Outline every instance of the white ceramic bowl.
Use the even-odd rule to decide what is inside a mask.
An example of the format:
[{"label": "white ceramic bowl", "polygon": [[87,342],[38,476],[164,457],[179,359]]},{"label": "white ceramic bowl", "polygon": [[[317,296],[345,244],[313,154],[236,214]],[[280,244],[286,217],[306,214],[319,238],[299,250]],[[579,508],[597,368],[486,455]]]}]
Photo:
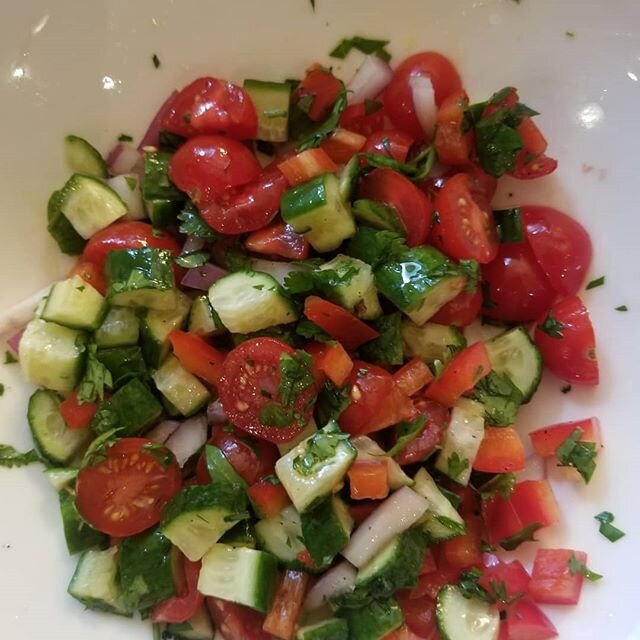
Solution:
[{"label": "white ceramic bowl", "polygon": [[[68,261],[60,255],[45,229],[45,203],[50,192],[64,182],[66,170],[61,158],[61,138],[70,131],[87,137],[105,152],[122,132],[140,136],[153,112],[170,90],[204,73],[239,81],[247,76],[277,80],[298,75],[314,60],[330,64],[346,79],[360,58],[355,53],[344,63],[329,60],[327,53],[342,37],[356,34],[390,39],[395,62],[416,50],[435,49],[448,55],[456,62],[472,98],[482,99],[501,86],[518,85],[522,99],[542,112],[539,120],[561,165],[555,176],[529,184],[510,184],[501,196],[507,202],[553,204],[570,212],[587,226],[595,242],[595,257],[590,276],[606,275],[606,285],[584,294],[597,331],[602,384],[595,390],[577,388],[562,396],[560,380],[545,375],[542,393],[522,413],[522,429],[594,414],[601,418],[606,446],[591,486],[559,480],[553,484],[563,508],[563,523],[540,536],[544,543],[586,550],[591,567],[606,576],[598,585],[586,584],[579,608],[546,607],[564,639],[638,640],[640,528],[637,416],[635,409],[640,351],[635,327],[640,317],[637,197],[640,87],[640,4],[635,0],[394,0],[316,0],[315,14],[308,0],[238,0],[232,4],[213,0],[113,0],[107,1],[32,0],[5,5],[0,30],[0,119],[2,204],[0,246],[0,309],[6,309],[66,272]],[[0,470],[0,614],[2,637],[19,639],[110,640],[148,640],[151,630],[140,623],[88,612],[64,593],[76,560],[67,558],[55,495],[37,467],[20,470]],[[15,366],[0,366],[0,382],[5,383],[0,441],[29,447],[25,410],[29,392]],[[628,536],[613,546],[598,534],[594,515],[604,509],[613,511]],[[158,70],[151,64],[154,52],[162,63]],[[626,314],[613,310],[622,303],[630,308]]]}]

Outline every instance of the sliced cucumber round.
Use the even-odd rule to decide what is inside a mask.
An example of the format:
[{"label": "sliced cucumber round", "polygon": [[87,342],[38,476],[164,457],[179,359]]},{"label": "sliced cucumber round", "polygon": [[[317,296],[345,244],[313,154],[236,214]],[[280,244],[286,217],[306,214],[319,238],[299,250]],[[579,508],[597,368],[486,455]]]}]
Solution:
[{"label": "sliced cucumber round", "polygon": [[497,640],[500,626],[500,618],[498,610],[487,603],[477,598],[466,598],[459,587],[451,585],[447,585],[438,592],[436,606],[436,618],[438,629],[444,640]]}]

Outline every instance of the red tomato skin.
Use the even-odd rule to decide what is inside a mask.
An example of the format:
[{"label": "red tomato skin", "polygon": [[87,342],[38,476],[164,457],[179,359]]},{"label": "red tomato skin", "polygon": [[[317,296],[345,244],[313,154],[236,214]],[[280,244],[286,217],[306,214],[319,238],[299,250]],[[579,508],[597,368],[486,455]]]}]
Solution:
[{"label": "red tomato skin", "polygon": [[355,131],[351,131],[343,128],[336,128],[321,144],[321,146],[333,161],[337,164],[346,164],[357,153],[361,151],[366,142],[366,138]]},{"label": "red tomato skin", "polygon": [[[526,594],[531,580],[531,577],[519,560],[515,560],[507,563],[501,560],[492,553],[484,553],[481,567],[483,574],[478,583],[491,593],[494,584],[499,584],[504,583],[507,599],[513,598],[519,594]],[[498,603],[500,610],[507,610],[511,607],[502,603]]]},{"label": "red tomato skin", "polygon": [[296,90],[294,100],[298,101],[304,96],[308,95],[312,96],[312,101],[307,113],[310,119],[316,122],[324,119],[335,102],[342,87],[342,83],[329,71],[318,67],[310,69]]},{"label": "red tomato skin", "polygon": [[535,602],[545,604],[568,605],[576,605],[579,600],[584,580],[584,576],[580,573],[572,574],[569,567],[569,559],[573,556],[586,566],[587,562],[587,554],[583,552],[565,549],[537,549],[532,572],[531,581],[529,585],[528,592]]},{"label": "red tomato skin", "polygon": [[548,480],[528,480],[516,484],[508,500],[514,508],[524,527],[534,523],[539,523],[545,526],[550,526],[560,521],[560,509]]},{"label": "red tomato skin", "polygon": [[98,409],[98,404],[92,402],[78,403],[77,397],[78,395],[78,390],[74,390],[59,406],[59,410],[65,422],[66,426],[70,429],[84,429],[88,427]]},{"label": "red tomato skin", "polygon": [[267,518],[276,517],[291,502],[284,488],[281,484],[273,484],[268,481],[260,480],[248,488],[247,493],[254,507],[260,518]]},{"label": "red tomato skin", "polygon": [[409,151],[414,141],[413,138],[399,131],[391,130],[384,130],[375,132],[368,137],[361,152],[391,157],[398,162],[403,163],[406,161]]},{"label": "red tomato skin", "polygon": [[482,537],[482,522],[480,518],[476,516],[470,516],[464,519],[468,531],[465,534],[440,543],[439,547],[443,557],[448,566],[457,570],[463,570],[482,562],[482,553],[480,549],[480,545]]},{"label": "red tomato skin", "polygon": [[224,135],[197,135],[183,144],[172,157],[169,164],[169,177],[177,188],[187,193],[194,203],[200,207],[214,201],[223,195],[228,189],[241,186],[256,180],[261,172],[261,168],[254,154],[242,143]]},{"label": "red tomato skin", "polygon": [[101,273],[104,271],[104,266],[108,252],[112,250],[131,249],[146,247],[169,250],[174,256],[179,255],[181,248],[180,244],[171,236],[164,231],[155,229],[148,223],[136,221],[129,221],[125,222],[117,222],[94,234],[85,247],[83,253],[83,260],[96,265]]},{"label": "red tomato skin", "polygon": [[549,619],[535,603],[531,599],[524,597],[516,601],[513,605],[508,615],[506,623],[509,640],[547,640],[558,636],[556,629]]},{"label": "red tomato skin", "polygon": [[510,537],[522,531],[524,525],[515,510],[511,502],[499,496],[495,496],[481,501],[481,510],[482,516],[488,536],[489,542],[494,545],[497,545],[506,538]]},{"label": "red tomato skin", "polygon": [[528,242],[540,266],[545,273],[551,285],[558,294],[564,296],[576,295],[583,283],[591,263],[592,255],[592,244],[589,234],[579,222],[562,212],[549,207],[539,206],[523,206],[521,210]]},{"label": "red tomato skin", "polygon": [[534,341],[541,351],[545,365],[556,375],[567,382],[593,386],[599,384],[599,371],[596,353],[596,344],[595,335],[588,311],[579,297],[573,296],[559,301],[551,307],[550,312],[553,317],[565,326],[560,332],[563,336],[559,338],[552,337],[540,329],[547,315],[541,317],[536,325],[534,336]]},{"label": "red tomato skin", "polygon": [[151,611],[150,618],[153,623],[183,623],[193,617],[204,603],[204,596],[198,592],[197,585],[201,566],[201,562],[191,562],[187,558],[182,557],[184,580],[183,588],[179,594],[166,600],[162,601],[155,605]]},{"label": "red tomato skin", "polygon": [[433,207],[427,196],[406,177],[388,168],[377,168],[362,179],[358,189],[358,198],[370,199],[387,204],[395,208],[406,231],[408,247],[417,246],[426,242],[432,217]]},{"label": "red tomato skin", "polygon": [[[78,510],[84,519],[95,528],[111,536],[124,537],[137,534],[159,522],[163,506],[180,491],[182,483],[180,469],[174,457],[168,466],[161,465],[151,454],[142,449],[152,441],[142,438],[126,438],[117,441],[108,449],[106,458],[94,465],[85,466],[80,470],[76,484],[76,503]],[[133,501],[139,495],[150,495],[144,493],[145,488],[152,492],[153,502],[148,508],[135,510]],[[110,511],[104,511],[111,506],[115,506]]]},{"label": "red tomato skin", "polygon": [[440,105],[437,116],[437,123],[434,144],[439,160],[442,164],[452,166],[464,166],[468,164],[473,144],[473,130],[463,133],[464,111],[464,106],[468,104],[468,97],[465,91],[461,90],[450,95]]},{"label": "red tomato skin", "polygon": [[579,441],[588,442],[594,442],[599,450],[602,445],[602,440],[599,420],[595,417],[585,419],[565,422],[547,426],[529,433],[532,445],[537,454],[543,457],[552,457],[556,455],[557,448],[577,429],[581,429],[583,433]]},{"label": "red tomato skin", "polygon": [[84,260],[80,260],[69,273],[67,277],[71,278],[76,275],[80,276],[84,281],[103,295],[105,295],[107,285],[105,277],[103,273],[103,269],[95,263]]},{"label": "red tomato skin", "polygon": [[430,400],[420,399],[415,402],[416,407],[420,413],[426,417],[425,427],[415,439],[409,442],[401,452],[395,456],[395,460],[401,465],[406,465],[415,463],[425,459],[431,454],[440,443],[444,431],[449,421],[449,409],[438,403]]},{"label": "red tomato skin", "polygon": [[458,580],[460,571],[451,567],[442,562],[440,562],[437,571],[428,573],[420,576],[417,585],[410,592],[410,599],[419,599],[426,596],[435,601],[437,595],[441,588],[448,584],[455,584]]},{"label": "red tomato skin", "polygon": [[397,596],[398,602],[403,612],[405,619],[405,623],[411,632],[418,635],[419,638],[427,640],[431,639],[435,640],[439,635],[437,630],[436,617],[435,600],[427,596],[419,598],[411,598],[409,591],[400,591]]},{"label": "red tomato skin", "polygon": [[310,249],[309,244],[303,235],[296,233],[291,226],[282,222],[277,222],[267,227],[253,232],[245,239],[245,247],[250,251],[264,255],[281,257],[286,259],[295,260],[303,260],[308,258]]},{"label": "red tomato skin", "polygon": [[264,616],[258,612],[248,607],[217,598],[211,597],[206,597],[205,602],[210,615],[217,628],[225,640],[272,640],[272,635],[262,630]]},{"label": "red tomato skin", "polygon": [[417,140],[424,139],[425,134],[416,116],[409,79],[413,76],[424,76],[429,77],[433,85],[437,105],[441,104],[446,97],[462,89],[461,79],[454,65],[444,56],[436,52],[422,52],[413,55],[406,59],[399,65],[384,92],[384,101],[386,113],[396,128],[407,133]]},{"label": "red tomato skin", "polygon": [[483,312],[486,317],[509,323],[530,322],[538,319],[553,303],[556,294],[538,263],[528,243],[501,243],[496,260],[482,267],[482,276],[487,285],[488,302],[485,302]]},{"label": "red tomato skin", "polygon": [[528,160],[528,156],[525,152],[524,156],[521,151],[516,160],[516,164],[514,169],[510,174],[517,179],[524,180],[530,180],[543,177],[552,173],[557,169],[558,161],[543,154],[538,155],[532,159]]},{"label": "red tomato skin", "polygon": [[435,315],[430,318],[429,322],[446,325],[453,325],[461,328],[470,325],[473,321],[479,317],[482,307],[482,293],[479,287],[472,293],[462,291],[453,299],[442,307]]},{"label": "red tomato skin", "polygon": [[491,365],[485,345],[480,341],[457,353],[445,368],[440,377],[430,384],[425,393],[425,397],[435,401],[447,407],[452,407],[463,394],[471,389],[491,371]]},{"label": "red tomato skin", "polygon": [[238,139],[254,138],[257,131],[257,114],[249,96],[241,87],[217,78],[209,77],[201,77],[184,87],[173,100],[161,124],[160,128],[185,137],[191,137],[200,133],[223,133]]},{"label": "red tomato skin", "polygon": [[335,173],[338,169],[334,162],[325,150],[321,147],[307,149],[278,163],[278,168],[285,176],[290,186],[296,186],[312,179],[325,173]]},{"label": "red tomato skin", "polygon": [[491,210],[482,194],[474,190],[475,186],[471,177],[463,173],[459,173],[448,179],[435,197],[434,208],[439,213],[431,232],[431,242],[447,255],[456,259],[473,259],[484,265],[490,263],[498,255],[499,243]]},{"label": "red tomato skin", "polygon": [[237,188],[231,189],[216,200],[205,204],[200,209],[203,219],[216,231],[223,234],[236,235],[261,229],[271,222],[275,217],[280,207],[280,200],[282,195],[288,188],[288,182],[285,177],[275,165],[268,165],[254,180]]},{"label": "red tomato skin", "polygon": [[[311,418],[316,391],[314,384],[295,399],[294,412],[299,417],[289,426],[281,427],[262,424],[259,417],[262,407],[278,398],[278,387],[280,383],[280,359],[283,354],[292,355],[296,352],[288,345],[274,338],[255,338],[242,343],[228,354],[223,367],[223,373],[218,388],[220,400],[227,416],[237,428],[269,442],[287,442],[295,437]],[[263,392],[271,395],[270,399]]]},{"label": "red tomato skin", "polygon": [[362,102],[348,105],[342,113],[340,117],[339,124],[341,127],[367,137],[375,132],[384,128],[385,109],[381,108],[367,114],[365,104]]},{"label": "red tomato skin", "polygon": [[473,470],[489,473],[501,473],[514,472],[525,468],[525,448],[517,432],[512,427],[496,427],[486,426],[483,439],[473,464]]}]

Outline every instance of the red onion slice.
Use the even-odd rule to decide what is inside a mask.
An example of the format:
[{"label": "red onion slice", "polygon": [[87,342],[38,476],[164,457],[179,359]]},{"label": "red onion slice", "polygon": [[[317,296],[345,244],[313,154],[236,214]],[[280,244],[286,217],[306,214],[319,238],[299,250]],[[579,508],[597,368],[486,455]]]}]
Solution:
[{"label": "red onion slice", "polygon": [[206,444],[208,436],[208,427],[206,418],[203,413],[185,421],[180,426],[171,436],[166,442],[166,445],[174,454],[180,467],[184,466],[184,464]]},{"label": "red onion slice", "polygon": [[181,284],[186,287],[203,291],[207,291],[212,284],[227,274],[227,271],[211,263],[206,263],[205,265],[188,270],[182,279]]},{"label": "red onion slice", "polygon": [[205,245],[205,241],[199,237],[189,235],[186,239],[181,252],[181,256],[187,254],[202,250]]},{"label": "red onion slice", "polygon": [[355,568],[348,562],[344,561],[331,569],[321,577],[309,591],[304,602],[303,607],[303,611],[312,611],[320,608],[326,604],[328,599],[349,591],[355,583],[357,572]]},{"label": "red onion slice", "polygon": [[6,344],[9,349],[14,357],[19,358],[19,347],[20,341],[24,332],[24,327],[16,333],[11,336],[6,342]]},{"label": "red onion slice", "polygon": [[158,110],[150,123],[148,128],[138,146],[138,151],[141,151],[144,147],[151,146],[157,147],[159,142],[159,136],[162,123],[168,112],[178,91],[174,90],[168,97]]},{"label": "red onion slice", "polygon": [[131,173],[135,173],[141,160],[141,155],[139,151],[132,146],[119,143],[109,154],[107,158],[107,164],[110,172],[113,176]]},{"label": "red onion slice", "polygon": [[227,420],[227,416],[225,412],[219,399],[217,399],[209,403],[206,412],[207,420],[210,425],[224,424]]},{"label": "red onion slice", "polygon": [[379,95],[390,81],[393,75],[393,73],[389,65],[378,57],[374,55],[370,55],[365,57],[363,62],[347,85],[349,104],[362,102],[367,99],[372,99]]},{"label": "red onion slice", "polygon": [[434,133],[437,115],[437,108],[434,89],[431,80],[425,76],[418,75],[410,77],[409,84],[411,88],[415,114],[427,138],[431,139]]},{"label": "red onion slice", "polygon": [[428,501],[410,488],[404,487],[394,493],[381,504],[357,529],[352,536],[350,541],[341,553],[349,562],[359,568],[363,566],[395,536],[403,532],[417,522],[427,510],[429,505]]},{"label": "red onion slice", "polygon": [[147,433],[146,432],[144,437],[159,443],[164,444],[180,426],[180,422],[173,420],[164,420],[157,425]]}]

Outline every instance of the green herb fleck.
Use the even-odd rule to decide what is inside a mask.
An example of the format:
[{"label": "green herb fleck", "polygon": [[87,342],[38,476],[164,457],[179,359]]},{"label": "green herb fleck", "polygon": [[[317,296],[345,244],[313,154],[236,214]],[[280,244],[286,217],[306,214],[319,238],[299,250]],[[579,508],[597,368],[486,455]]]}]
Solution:
[{"label": "green herb fleck", "polygon": [[164,468],[168,468],[175,459],[174,454],[164,445],[158,442],[150,442],[142,446],[141,451],[150,454],[158,464]]},{"label": "green herb fleck", "polygon": [[324,343],[332,342],[335,340],[322,329],[317,325],[311,321],[305,318],[302,318],[297,325],[295,330],[297,334],[304,338]]},{"label": "green herb fleck", "polygon": [[203,219],[193,205],[188,205],[185,209],[178,214],[178,218],[181,222],[178,232],[195,237],[205,240],[213,240],[215,237],[215,233]]},{"label": "green herb fleck", "polygon": [[207,251],[196,251],[179,256],[174,259],[174,262],[179,266],[187,269],[191,269],[200,267],[207,263],[210,257],[210,253]]},{"label": "green herb fleck", "polygon": [[358,36],[350,38],[345,38],[331,51],[329,55],[334,58],[343,59],[349,54],[351,50],[355,49],[367,55],[373,54],[387,62],[391,59],[391,55],[385,48],[390,41],[365,38]]},{"label": "green herb fleck", "polygon": [[11,445],[0,444],[0,466],[8,468],[19,467],[42,461],[34,448],[24,453],[18,451]]},{"label": "green herb fleck", "polygon": [[461,459],[458,453],[454,451],[447,460],[447,473],[453,480],[457,480],[462,473],[469,468],[470,464],[468,459]]},{"label": "green herb fleck", "polygon": [[543,323],[538,325],[538,328],[552,338],[557,339],[561,339],[564,337],[562,331],[565,327],[565,325],[554,317],[549,311]]},{"label": "green herb fleck", "polygon": [[521,209],[518,207],[510,209],[496,210],[493,212],[499,237],[502,243],[521,243],[524,239],[524,232],[521,213]]},{"label": "green herb fleck", "polygon": [[627,305],[621,305],[617,307],[616,306],[615,310],[620,312],[624,312],[628,311],[628,309]]},{"label": "green herb fleck", "polygon": [[81,285],[77,287],[76,286],[76,290],[80,292],[84,292],[86,288],[85,285]]},{"label": "green herb fleck", "polygon": [[390,457],[394,457],[404,450],[409,443],[417,438],[424,428],[426,423],[426,415],[421,415],[413,421],[404,421],[397,424],[394,429],[396,438],[394,446],[385,454]]},{"label": "green herb fleck", "polygon": [[596,468],[596,464],[595,460],[597,455],[596,446],[595,442],[584,442],[579,440],[585,432],[581,429],[577,427],[572,433],[556,450],[556,456],[559,462],[559,466],[572,467],[578,471],[586,483],[590,481]]},{"label": "green herb fleck", "polygon": [[365,153],[359,154],[359,157],[364,159],[369,166],[389,168],[404,175],[414,182],[419,182],[425,179],[431,171],[437,159],[437,155],[434,147],[430,146],[425,148],[410,161],[403,163],[396,160],[391,156],[391,150],[387,142],[386,146],[383,138],[383,144],[388,154],[387,156],[377,153]]},{"label": "green herb fleck", "polygon": [[561,392],[564,394],[570,393],[572,389],[572,385],[568,384],[561,388]]},{"label": "green herb fleck", "polygon": [[519,532],[502,540],[499,545],[505,550],[510,551],[514,550],[525,542],[537,540],[534,535],[537,530],[543,527],[543,523],[533,523],[523,528],[520,532]]},{"label": "green herb fleck", "polygon": [[303,452],[296,456],[293,461],[293,467],[296,472],[303,476],[308,476],[313,474],[329,460],[334,457],[337,447],[343,442],[348,441],[349,435],[341,431],[334,421],[326,427],[309,438],[306,442]]},{"label": "green herb fleck", "polygon": [[576,33],[572,31],[565,31],[565,35],[570,38],[574,38],[576,35]]},{"label": "green herb fleck", "polygon": [[465,523],[461,523],[442,515],[435,515],[434,518],[437,522],[448,529],[453,532],[457,535],[464,535],[467,531]]},{"label": "green herb fleck", "polygon": [[120,142],[129,142],[133,141],[133,137],[127,134],[124,133],[119,135],[118,140]]},{"label": "green herb fleck", "polygon": [[594,572],[587,568],[587,566],[576,557],[573,553],[568,560],[568,564],[569,570],[572,575],[576,575],[580,574],[584,576],[588,581],[594,582],[599,581],[603,576]]},{"label": "green herb fleck", "polygon": [[605,276],[601,276],[589,282],[586,286],[586,290],[588,290],[601,286],[605,284]]},{"label": "green herb fleck", "polygon": [[315,12],[316,4],[315,0],[310,0],[310,3],[314,12]]},{"label": "green herb fleck", "polygon": [[161,65],[159,57],[154,53],[152,57],[152,61],[155,68],[158,69],[160,66]]},{"label": "green herb fleck", "polygon": [[327,119],[311,131],[299,144],[297,148],[298,152],[311,148],[319,146],[322,141],[337,127],[340,117],[347,105],[347,91],[343,85],[336,101],[333,106]]},{"label": "green herb fleck", "polygon": [[5,352],[5,357],[4,364],[13,364],[18,362],[17,358],[14,357],[13,354],[8,351]]},{"label": "green herb fleck", "polygon": [[513,473],[503,473],[495,476],[480,488],[480,495],[483,500],[489,499],[499,494],[504,500],[507,500],[513,491],[517,481],[516,475]]},{"label": "green herb fleck", "polygon": [[336,387],[332,382],[327,380],[319,392],[315,407],[315,413],[316,421],[320,424],[326,424],[332,420],[337,420],[346,408],[351,404],[350,389],[348,386],[341,388]]},{"label": "green herb fleck", "polygon": [[78,389],[77,400],[79,404],[96,402],[98,400],[103,401],[105,388],[112,388],[113,382],[111,372],[98,359],[96,355],[97,351],[97,347],[95,343],[91,343],[86,347],[87,356],[85,372]]},{"label": "green herb fleck", "polygon": [[5,391],[5,385],[1,383],[0,384],[0,397],[4,395]]},{"label": "green herb fleck", "polygon": [[370,362],[386,365],[401,365],[403,362],[403,352],[401,330],[402,317],[400,312],[396,312],[391,314],[381,316],[380,318],[372,323],[373,328],[379,333],[379,336],[365,344],[361,348],[361,354],[364,359]]},{"label": "green herb fleck", "polygon": [[483,578],[483,572],[479,569],[475,567],[461,573],[459,584],[463,596],[468,599],[475,598],[481,599],[489,604],[496,604],[507,605],[511,604],[524,596],[525,592],[519,592],[511,596],[508,593],[507,587],[504,581],[488,580],[489,588],[486,588],[478,583]]},{"label": "green herb fleck", "polygon": [[138,184],[138,182],[136,178],[132,176],[124,176],[126,182],[130,190],[133,191],[135,190]]},{"label": "green herb fleck", "polygon": [[477,383],[473,390],[472,397],[484,406],[484,418],[487,423],[496,426],[509,426],[515,423],[518,410],[523,400],[523,395],[507,374],[500,374],[493,370]]},{"label": "green herb fleck", "polygon": [[84,455],[81,466],[94,466],[106,459],[106,454],[108,450],[117,440],[117,433],[123,429],[119,428],[117,429],[111,429],[101,434],[92,441]]},{"label": "green herb fleck", "polygon": [[611,542],[616,542],[627,534],[611,524],[614,520],[614,516],[611,512],[603,511],[595,516],[595,519],[600,521],[599,532]]}]

